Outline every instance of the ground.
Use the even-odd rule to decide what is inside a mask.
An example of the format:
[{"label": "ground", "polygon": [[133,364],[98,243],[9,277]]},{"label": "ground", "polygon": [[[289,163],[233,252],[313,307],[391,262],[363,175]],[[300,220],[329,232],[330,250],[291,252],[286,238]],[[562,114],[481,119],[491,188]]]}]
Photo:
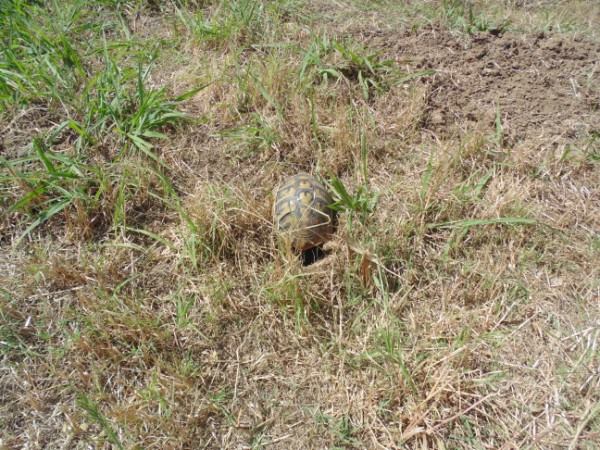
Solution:
[{"label": "ground", "polygon": [[[595,1],[375,1],[329,0],[50,1],[0,0],[0,402],[0,449],[198,449],[416,448],[461,449],[594,449],[600,440],[600,5]],[[338,215],[337,231],[319,261],[307,266],[276,237],[271,218],[273,190],[285,177],[303,171],[314,174],[332,190]]]}]

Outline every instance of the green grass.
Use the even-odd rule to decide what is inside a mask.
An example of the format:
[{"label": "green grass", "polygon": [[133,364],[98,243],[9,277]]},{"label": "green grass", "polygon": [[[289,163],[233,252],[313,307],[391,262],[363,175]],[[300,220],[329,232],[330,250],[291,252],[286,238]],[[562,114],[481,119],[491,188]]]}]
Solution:
[{"label": "green grass", "polygon": [[348,219],[348,227],[352,229],[353,218],[358,217],[360,223],[364,225],[369,217],[375,210],[379,197],[377,193],[370,188],[369,183],[368,154],[369,150],[364,133],[360,133],[360,157],[356,165],[356,170],[360,175],[362,182],[356,189],[354,193],[349,193],[347,188],[339,177],[333,176],[328,183],[334,196],[334,202],[330,207],[335,211],[346,214]]},{"label": "green grass", "polygon": [[[17,239],[17,244],[36,228],[57,214],[77,203],[80,208],[87,209],[95,208],[103,192],[100,187],[101,181],[96,177],[102,175],[88,168],[67,156],[49,151],[43,139],[37,138],[31,143],[36,157],[2,162],[9,171],[9,176],[1,178],[4,183],[12,183],[23,186],[24,195],[13,204],[9,211],[22,211],[35,218]],[[96,195],[90,195],[90,190],[96,190]],[[28,169],[20,170],[25,165]]]},{"label": "green grass", "polygon": [[331,450],[338,449],[353,448],[362,444],[357,439],[353,437],[353,426],[350,419],[346,415],[338,419],[322,413],[318,412],[315,415],[315,421],[320,425],[326,428],[333,437],[335,441],[333,447],[332,445]]},{"label": "green grass", "polygon": [[79,407],[86,411],[90,419],[98,424],[103,432],[106,436],[106,440],[117,448],[121,450],[125,448],[121,442],[114,428],[102,413],[97,405],[85,395],[81,395],[77,401]]},{"label": "green grass", "polygon": [[86,106],[85,119],[74,127],[83,141],[91,139],[105,139],[106,135],[116,134],[116,144],[125,152],[130,148],[136,149],[160,164],[160,160],[153,150],[152,139],[165,139],[164,129],[180,122],[186,118],[185,114],[177,110],[177,104],[199,91],[199,87],[172,100],[168,98],[163,89],[148,89],[145,85],[151,66],[144,68],[139,64],[137,68],[121,69],[116,61],[111,58],[105,45],[104,54],[105,67],[87,86],[82,101]]},{"label": "green grass", "polygon": [[[200,86],[171,99],[163,89],[151,89],[146,86],[152,62],[144,67],[141,62],[124,61],[118,52],[113,56],[101,29],[92,24],[76,25],[85,16],[82,2],[73,2],[63,10],[55,4],[49,7],[51,15],[60,8],[62,16],[57,22],[47,22],[40,7],[16,1],[7,2],[7,9],[2,17],[5,23],[3,40],[8,43],[2,55],[6,68],[0,89],[5,107],[35,103],[41,98],[61,105],[67,117],[33,141],[27,155],[23,158],[1,161],[8,174],[2,177],[3,183],[20,185],[24,193],[10,205],[9,212],[18,211],[27,213],[34,219],[16,241],[19,242],[36,228],[52,218],[75,208],[89,216],[108,204],[116,204],[113,216],[116,223],[124,223],[123,214],[124,204],[127,200],[127,186],[132,184],[124,177],[118,180],[103,166],[96,163],[93,153],[99,148],[113,147],[114,158],[126,158],[130,152],[137,151],[164,167],[159,155],[154,150],[155,142],[167,138],[165,131],[188,119],[186,114],[178,110],[178,105],[195,94],[205,86]],[[93,54],[88,55],[88,62],[78,55],[84,50],[81,44],[68,41],[75,32],[84,33],[90,30],[102,32],[101,47],[97,49],[103,60],[99,68]],[[75,146],[72,152],[56,151],[52,149],[70,136],[75,135]],[[84,67],[97,66],[96,74],[88,78]],[[115,190],[120,193],[116,201],[106,200]],[[137,58],[151,58],[151,54],[143,54]],[[25,84],[15,84],[17,78]]]},{"label": "green grass", "polygon": [[416,387],[409,370],[405,363],[402,348],[402,340],[398,328],[392,327],[383,329],[378,332],[376,336],[376,340],[375,349],[368,353],[368,357],[375,360],[382,359],[398,367],[400,371],[403,382],[413,393],[416,393]]},{"label": "green grass", "polygon": [[62,103],[86,76],[86,68],[79,48],[73,39],[76,34],[84,33],[93,25],[85,22],[81,23],[82,2],[68,4],[64,9],[55,3],[50,8],[49,14],[57,20],[48,20],[41,6],[20,0],[3,0],[0,16],[0,40],[3,46],[0,56],[0,107],[8,108],[14,105],[42,102]]},{"label": "green grass", "polygon": [[242,159],[260,152],[266,151],[279,143],[280,139],[279,133],[275,127],[271,125],[269,120],[253,112],[248,118],[248,123],[239,127],[226,130],[222,133],[223,137],[232,140],[237,144],[232,154]]},{"label": "green grass", "polygon": [[505,19],[498,23],[494,23],[491,19],[484,14],[476,12],[475,8],[471,2],[463,0],[445,0],[442,2],[441,15],[442,20],[447,23],[450,27],[458,29],[466,33],[471,34],[478,32],[485,32],[492,31],[501,33],[507,29],[510,25],[509,21]]},{"label": "green grass", "polygon": [[336,199],[332,206],[335,211],[348,213],[348,223],[351,228],[352,220],[356,214],[359,219],[363,224],[374,210],[378,200],[376,194],[369,191],[367,187],[363,185],[359,186],[354,194],[350,194],[341,180],[334,176],[330,182],[331,188],[335,195]]},{"label": "green grass", "polygon": [[413,79],[432,75],[433,71],[428,70],[411,73],[404,72],[395,66],[393,61],[384,59],[375,52],[371,52],[355,42],[330,39],[325,35],[315,37],[304,53],[299,71],[299,77],[301,84],[308,87],[317,82],[325,84],[331,81],[357,84],[364,99],[367,100],[377,93],[387,90],[390,86],[405,83]]}]

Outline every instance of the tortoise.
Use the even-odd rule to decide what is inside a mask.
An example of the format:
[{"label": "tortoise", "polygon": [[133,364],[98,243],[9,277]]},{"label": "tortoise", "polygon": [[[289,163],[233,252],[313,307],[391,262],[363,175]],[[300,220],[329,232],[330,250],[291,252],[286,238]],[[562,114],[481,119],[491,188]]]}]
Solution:
[{"label": "tortoise", "polygon": [[335,222],[336,216],[335,212],[331,207],[333,200],[331,195],[325,187],[314,177],[306,173],[301,173],[285,179],[275,191],[275,200],[273,208],[273,217],[276,230],[288,241],[293,250],[304,252],[320,245],[329,240],[335,229]]}]

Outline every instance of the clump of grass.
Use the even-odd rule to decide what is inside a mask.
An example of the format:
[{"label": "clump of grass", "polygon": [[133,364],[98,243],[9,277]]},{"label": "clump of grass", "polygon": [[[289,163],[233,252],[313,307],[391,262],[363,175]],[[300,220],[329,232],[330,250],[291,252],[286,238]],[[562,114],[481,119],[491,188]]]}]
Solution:
[{"label": "clump of grass", "polygon": [[262,2],[255,0],[227,0],[219,2],[210,12],[202,8],[195,11],[190,11],[186,8],[176,7],[176,12],[180,21],[186,29],[197,41],[217,48],[229,45],[233,46],[237,44],[246,45],[252,43],[264,29],[264,21],[266,5]]},{"label": "clump of grass", "polygon": [[473,34],[477,32],[492,32],[498,34],[506,30],[509,25],[507,20],[497,23],[494,22],[484,14],[475,12],[474,6],[472,2],[465,0],[443,0],[441,7],[441,17],[442,21],[448,24],[452,28],[456,28],[467,34]]},{"label": "clump of grass", "polygon": [[299,71],[300,82],[305,85],[309,85],[319,80],[326,85],[329,80],[338,82],[343,81],[355,83],[359,86],[363,96],[366,101],[376,93],[384,91],[391,85],[404,83],[412,79],[430,75],[433,71],[421,71],[413,73],[404,73],[396,67],[393,61],[382,59],[378,53],[369,51],[358,44],[350,41],[343,41],[331,40],[326,36],[318,36],[313,40],[304,54]]},{"label": "clump of grass", "polygon": [[[0,82],[0,93],[5,93],[4,100],[13,104],[36,100],[30,93],[60,102],[68,115],[65,120],[44,133],[46,137],[34,139],[26,157],[1,162],[10,174],[2,178],[3,183],[18,183],[24,192],[10,207],[9,212],[19,211],[28,213],[33,219],[17,242],[46,221],[75,207],[77,213],[79,226],[84,229],[83,236],[90,236],[90,226],[85,224],[97,220],[91,212],[101,207],[116,207],[114,217],[118,220],[120,205],[130,196],[118,195],[115,203],[110,197],[115,192],[125,193],[128,189],[115,188],[115,183],[125,187],[128,182],[124,178],[116,180],[115,174],[108,173],[93,153],[98,149],[108,158],[124,157],[132,150],[139,151],[159,165],[165,166],[153,148],[153,141],[166,138],[165,131],[188,118],[178,107],[180,103],[196,93],[198,88],[173,99],[168,97],[164,88],[152,89],[146,87],[151,65],[134,67],[113,56],[104,36],[99,52],[103,57],[104,67],[88,80],[81,91],[75,87],[85,73],[84,64],[70,39],[75,29],[81,32],[87,29],[73,28],[82,14],[82,2],[76,1],[68,4],[56,25],[48,25],[43,18],[44,11],[41,7],[10,0],[1,17],[5,22],[3,39],[9,44],[1,55],[6,64],[16,60],[21,66],[1,72],[5,77]],[[51,151],[54,145],[60,146],[74,138],[77,152]],[[27,85],[11,83],[17,69],[22,70],[17,76]],[[38,72],[24,73],[25,69]]]},{"label": "clump of grass", "polygon": [[[66,155],[50,151],[47,147],[43,139],[35,138],[32,144],[35,157],[2,162],[9,171],[10,175],[1,179],[3,183],[13,183],[20,184],[25,192],[23,196],[11,206],[9,212],[19,211],[28,213],[34,219],[16,241],[18,243],[36,228],[56,215],[75,205],[85,211],[96,207],[102,195],[102,174]],[[25,170],[20,169],[24,164],[28,165]]]},{"label": "clump of grass", "polygon": [[334,176],[329,183],[336,198],[335,202],[331,206],[335,211],[348,213],[348,225],[352,226],[353,217],[358,216],[359,221],[364,225],[369,216],[373,213],[378,200],[377,194],[369,190],[368,186],[362,185],[358,186],[354,193],[350,194],[347,189],[342,180]]},{"label": "clump of grass", "polygon": [[334,440],[334,444],[333,449],[355,448],[361,445],[361,443],[354,435],[356,431],[349,417],[347,416],[343,416],[339,418],[333,417],[328,414],[318,411],[314,415],[315,421],[329,432]]},{"label": "clump of grass", "polygon": [[394,324],[378,331],[372,350],[368,352],[367,356],[376,360],[383,360],[397,366],[400,371],[404,385],[408,387],[411,392],[416,393],[416,386],[408,368],[404,360],[402,345],[402,338],[398,328],[398,324]]},{"label": "clump of grass", "polygon": [[88,396],[81,394],[77,400],[78,406],[84,410],[92,421],[99,425],[101,429],[106,435],[106,440],[117,448],[121,450],[125,448],[122,443],[112,425],[100,410],[97,404],[91,400]]},{"label": "clump of grass", "polygon": [[[104,52],[104,69],[86,86],[81,106],[85,105],[85,117],[81,123],[69,122],[79,135],[80,146],[106,139],[111,134],[116,135],[117,139],[116,145],[123,146],[123,152],[130,148],[138,149],[159,164],[159,157],[153,152],[152,139],[166,139],[163,129],[173,126],[188,117],[177,109],[178,104],[196,93],[200,89],[195,89],[172,100],[167,97],[164,89],[148,89],[145,84],[151,68],[150,64],[144,69],[140,63],[135,71],[132,67],[122,68],[109,54],[105,45]],[[131,83],[135,82],[133,89]]]},{"label": "clump of grass", "polygon": [[[68,104],[77,85],[86,75],[85,65],[76,44],[72,38],[72,33],[84,31],[81,27],[75,27],[80,8],[76,5],[65,7],[71,14],[59,15],[66,20],[56,22],[47,20],[44,6],[20,0],[7,0],[2,2],[2,10],[0,14],[0,42],[2,46],[0,53],[0,106],[6,108],[13,105],[52,101],[58,103]],[[51,14],[58,14],[54,7],[49,7]]]},{"label": "clump of grass", "polygon": [[292,319],[296,332],[299,333],[309,324],[309,316],[313,313],[310,302],[310,296],[307,295],[304,282],[301,275],[296,273],[285,273],[282,277],[277,279],[265,287],[264,292],[266,299],[274,304],[283,311],[286,315]]},{"label": "clump of grass", "polygon": [[329,183],[334,195],[334,202],[330,207],[336,211],[348,213],[348,226],[352,229],[352,222],[356,215],[363,227],[369,217],[375,210],[379,197],[378,193],[373,191],[369,185],[368,150],[367,140],[364,133],[360,132],[360,157],[357,163],[358,168],[362,182],[351,195],[342,180],[336,176],[332,177]]},{"label": "clump of grass", "polygon": [[[259,251],[268,235],[268,228],[270,224],[269,215],[265,210],[263,205],[257,203],[248,193],[238,190],[234,187],[218,183],[206,183],[195,193],[188,206],[190,218],[194,225],[193,236],[193,242],[195,246],[192,252],[201,264],[207,264],[222,261],[240,261],[244,252],[251,250]],[[247,243],[243,246],[238,245],[240,238]]]},{"label": "clump of grass", "polygon": [[281,138],[277,130],[268,120],[257,113],[251,113],[246,124],[226,130],[222,133],[223,137],[227,138],[237,143],[235,155],[243,158],[254,155],[259,152],[270,149],[279,142]]}]

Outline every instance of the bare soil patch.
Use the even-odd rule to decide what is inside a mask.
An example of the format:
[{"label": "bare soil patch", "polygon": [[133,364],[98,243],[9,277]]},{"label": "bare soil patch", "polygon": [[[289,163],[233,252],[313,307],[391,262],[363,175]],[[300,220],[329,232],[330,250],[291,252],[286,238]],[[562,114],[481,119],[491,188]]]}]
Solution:
[{"label": "bare soil patch", "polygon": [[494,125],[497,111],[501,114],[505,143],[509,145],[531,140],[548,143],[557,143],[578,138],[591,131],[600,124],[600,45],[580,39],[572,40],[562,36],[494,34],[483,33],[469,37],[455,35],[448,31],[436,28],[429,28],[418,33],[406,32],[396,36],[388,35],[375,37],[374,45],[386,48],[387,53],[412,69],[435,69],[436,75],[425,80],[430,86],[425,126],[439,135],[444,136],[471,129],[480,123]]}]

